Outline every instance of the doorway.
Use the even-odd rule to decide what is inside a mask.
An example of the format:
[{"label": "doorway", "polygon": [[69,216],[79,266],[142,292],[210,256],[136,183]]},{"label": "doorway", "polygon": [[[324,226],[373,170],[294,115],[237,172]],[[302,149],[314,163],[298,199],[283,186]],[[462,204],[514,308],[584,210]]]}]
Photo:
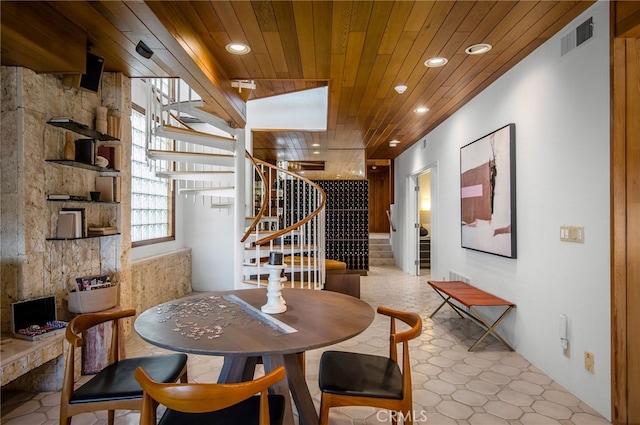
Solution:
[{"label": "doorway", "polygon": [[417,237],[418,241],[417,258],[417,275],[429,274],[431,270],[431,253],[432,249],[431,238],[431,169],[429,169],[418,176],[418,187],[417,194],[418,198],[416,203],[418,210],[417,214],[418,232]]}]

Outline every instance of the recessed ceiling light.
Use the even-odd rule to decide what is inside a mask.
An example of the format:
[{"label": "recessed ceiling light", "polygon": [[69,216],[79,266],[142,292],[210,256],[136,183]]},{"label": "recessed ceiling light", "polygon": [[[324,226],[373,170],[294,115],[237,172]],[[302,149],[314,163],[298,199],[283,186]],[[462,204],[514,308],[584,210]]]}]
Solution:
[{"label": "recessed ceiling light", "polygon": [[317,154],[316,155],[321,153],[319,152],[321,151],[313,151],[313,154]]},{"label": "recessed ceiling light", "polygon": [[425,113],[430,110],[428,109],[430,108],[425,107],[419,107],[413,110],[415,111],[413,112],[421,114],[421,113]]},{"label": "recessed ceiling light", "polygon": [[402,94],[407,90],[407,86],[405,85],[397,85],[399,86],[395,86],[394,89],[398,94]]},{"label": "recessed ceiling light", "polygon": [[424,63],[425,66],[430,67],[439,67],[443,66],[448,63],[448,59],[447,59],[443,57],[432,57],[434,58],[427,59]]},{"label": "recessed ceiling light", "polygon": [[465,52],[470,55],[476,55],[483,54],[489,51],[493,47],[489,44],[483,43],[479,44],[477,44],[470,46],[465,49]]},{"label": "recessed ceiling light", "polygon": [[243,55],[248,53],[251,51],[250,47],[244,44],[240,43],[230,43],[225,46],[227,51],[233,54],[239,55]]},{"label": "recessed ceiling light", "polygon": [[391,147],[395,147],[401,142],[397,140],[393,140],[389,142],[389,146]]},{"label": "recessed ceiling light", "polygon": [[313,142],[312,147],[318,147],[321,145],[318,143],[314,143]]},{"label": "recessed ceiling light", "polygon": [[373,165],[375,166],[372,166],[372,169],[375,169],[373,170],[377,169],[377,166]]}]

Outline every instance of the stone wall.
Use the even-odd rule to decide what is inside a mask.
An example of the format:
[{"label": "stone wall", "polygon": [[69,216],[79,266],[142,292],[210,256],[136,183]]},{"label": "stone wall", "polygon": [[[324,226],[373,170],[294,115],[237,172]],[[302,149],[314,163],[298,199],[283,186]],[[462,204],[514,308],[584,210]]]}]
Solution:
[{"label": "stone wall", "polygon": [[[119,285],[119,298],[121,307],[132,307],[134,302],[131,282],[130,249],[130,163],[127,159],[130,155],[130,80],[120,74],[104,73],[98,94],[63,86],[62,76],[51,74],[37,74],[27,69],[14,67],[2,67],[0,71],[2,113],[0,174],[0,251],[2,261],[0,271],[0,315],[2,332],[10,332],[10,304],[17,301],[52,295],[56,295],[58,317],[63,320],[69,319],[66,301],[67,289],[77,276],[109,273]],[[96,106],[105,106],[122,116],[122,199],[120,204],[110,206],[86,203],[63,206],[85,207],[90,221],[116,223],[123,235],[68,241],[49,241],[45,239],[54,235],[58,209],[64,205],[46,201],[46,195],[50,193],[64,193],[86,195],[95,188],[96,172],[49,163],[45,159],[63,159],[65,130],[48,125],[46,121],[53,117],[67,117],[93,128]],[[60,382],[63,359],[59,358],[42,367],[50,367],[51,371],[43,374],[51,377],[52,382]],[[74,133],[73,139],[85,137]]]},{"label": "stone wall", "polygon": [[150,257],[132,262],[132,283],[134,287],[134,306],[138,314],[160,303],[180,298],[191,291],[191,248],[186,248],[164,254]]},{"label": "stone wall", "polygon": [[[0,67],[1,87],[0,228],[0,315],[2,333],[11,333],[11,303],[37,297],[55,295],[57,299],[57,313],[60,320],[70,320],[66,299],[67,290],[79,276],[108,273],[119,286],[119,305],[126,308],[134,308],[139,313],[159,303],[180,297],[191,291],[191,249],[184,249],[137,261],[131,265],[130,216],[131,98],[130,80],[120,74],[104,72],[99,93],[92,93],[64,86],[62,75],[38,74],[24,68]],[[45,124],[51,117],[67,117],[94,128],[96,106],[105,106],[120,115],[122,120],[121,139],[122,149],[121,204],[63,203],[46,201],[47,193],[65,193],[87,196],[95,187],[95,171],[49,163],[45,159],[63,159],[66,130]],[[63,206],[84,207],[90,223],[117,225],[121,235],[68,241],[46,240],[55,235],[58,211]],[[16,372],[7,386],[32,390],[54,391],[59,389],[63,368],[63,357],[59,356],[26,375]],[[29,367],[30,362],[3,366],[3,371]],[[132,320],[128,319],[124,336],[130,336]],[[85,137],[72,133],[74,139]],[[45,352],[32,354],[42,356]]]},{"label": "stone wall", "polygon": [[[63,158],[65,130],[45,124],[51,117],[64,116],[93,127],[96,107],[102,105],[119,110],[123,117],[130,116],[130,84],[128,79],[108,72],[103,75],[102,88],[97,94],[63,86],[61,76],[52,74],[37,74],[25,68],[2,67],[2,190],[1,194],[2,238],[2,282],[2,332],[10,331],[10,303],[37,297],[55,295],[58,302],[58,314],[61,319],[69,319],[64,302],[68,286],[79,276],[109,272],[121,286],[121,301],[124,306],[131,306],[130,269],[128,262],[130,247],[128,231],[121,236],[69,241],[47,241],[55,232],[58,211],[64,204],[45,201],[48,193],[66,193],[84,195],[95,188],[95,171],[46,163],[45,159]],[[110,222],[117,222],[120,229],[127,229],[130,223],[129,202],[130,165],[123,160],[124,168],[120,174],[122,179],[122,203],[116,207],[85,203],[79,205],[87,209],[87,217],[94,222],[103,220],[102,214],[110,214]],[[130,154],[130,125],[128,119],[123,119],[123,157],[128,158]],[[73,138],[84,138],[74,133]],[[118,81],[121,87],[114,88]]]}]

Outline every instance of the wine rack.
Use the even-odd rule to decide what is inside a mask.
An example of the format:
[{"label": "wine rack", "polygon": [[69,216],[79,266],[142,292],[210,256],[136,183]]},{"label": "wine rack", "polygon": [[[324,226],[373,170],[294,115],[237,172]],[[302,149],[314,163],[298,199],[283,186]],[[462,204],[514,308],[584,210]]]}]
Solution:
[{"label": "wine rack", "polygon": [[317,184],[325,191],[327,197],[326,212],[326,258],[345,262],[348,269],[353,270],[367,271],[369,267],[369,231],[368,214],[369,188],[367,180],[317,180],[313,182]]}]

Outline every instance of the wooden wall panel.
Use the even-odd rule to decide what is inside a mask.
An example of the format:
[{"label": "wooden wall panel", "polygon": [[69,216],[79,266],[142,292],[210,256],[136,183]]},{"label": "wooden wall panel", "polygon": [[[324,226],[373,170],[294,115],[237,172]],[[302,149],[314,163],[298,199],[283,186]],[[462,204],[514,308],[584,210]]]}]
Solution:
[{"label": "wooden wall panel", "polygon": [[640,338],[636,337],[640,334],[640,294],[640,189],[640,123],[640,55],[640,39],[626,39],[626,134],[626,162],[627,176],[626,180],[627,218],[627,282],[626,301],[627,316],[628,348],[627,352],[628,366],[627,372],[628,392],[628,424],[640,424],[640,392]]},{"label": "wooden wall panel", "polygon": [[83,30],[75,25],[70,20],[47,5],[40,2],[23,2],[1,1],[1,14],[2,18],[1,35],[2,65],[26,67],[40,73],[53,73],[58,72],[85,73],[87,41],[87,37]]},{"label": "wooden wall panel", "polygon": [[368,171],[369,187],[369,233],[389,233],[389,224],[386,212],[390,207],[389,167],[381,167],[381,171]]},{"label": "wooden wall panel", "polygon": [[[636,337],[640,332],[640,245],[640,150],[640,53],[640,40],[637,35],[631,38],[614,37],[612,45],[612,106],[611,190],[612,202],[611,256],[612,340],[612,423],[628,425],[640,424],[640,373],[640,339]],[[629,2],[617,2],[612,5],[612,34],[634,35],[640,28],[640,15],[629,9]],[[616,27],[621,22],[625,23],[623,29]]]}]

